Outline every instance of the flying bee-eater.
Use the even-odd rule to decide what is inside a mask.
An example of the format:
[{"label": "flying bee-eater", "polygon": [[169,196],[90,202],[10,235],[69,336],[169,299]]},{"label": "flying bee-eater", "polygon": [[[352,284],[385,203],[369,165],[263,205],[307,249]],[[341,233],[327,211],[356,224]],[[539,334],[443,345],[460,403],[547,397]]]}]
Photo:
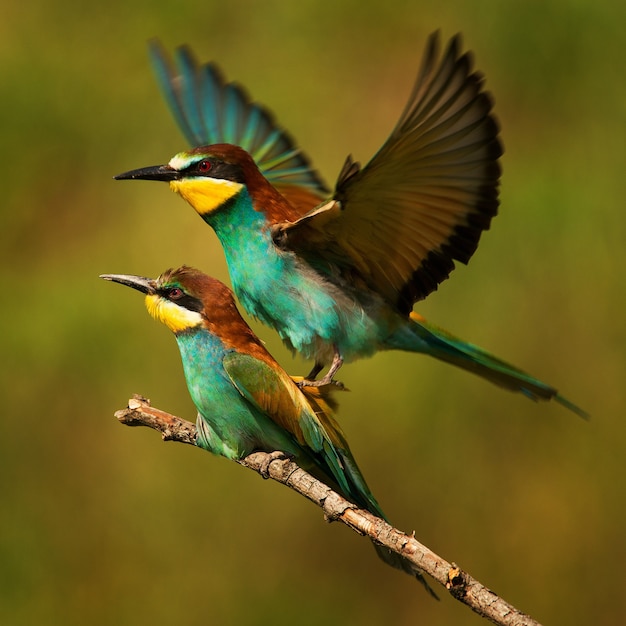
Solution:
[{"label": "flying bee-eater", "polygon": [[[213,64],[200,66],[186,47],[179,50],[177,70],[157,43],[151,49],[165,97],[194,149],[179,153],[166,164],[125,172],[115,178],[166,181],[214,230],[223,246],[233,287],[245,311],[275,329],[287,346],[315,363],[304,384],[329,384],[343,363],[389,349],[425,353],[475,373],[500,386],[538,400],[553,399],[577,413],[585,414],[546,383],[433,325],[412,310],[415,303],[434,291],[453,269],[456,261],[467,263],[477,247],[481,235],[497,212],[502,148],[490,94],[484,90],[482,75],[473,69],[472,54],[461,51],[460,35],[454,36],[441,54],[438,32],[429,37],[421,67],[409,99],[391,135],[364,168],[348,156],[331,195],[307,159],[263,107],[252,102],[239,86],[226,82]],[[327,374],[314,383],[316,376],[328,365]]]},{"label": "flying bee-eater", "polygon": [[[145,303],[150,315],[167,326],[175,335],[181,356],[188,389],[197,410],[197,445],[213,454],[237,461],[256,451],[280,452],[293,457],[298,465],[335,489],[350,501],[379,517],[386,519],[363,477],[349,448],[346,438],[334,417],[323,390],[309,387],[301,389],[273,358],[240,315],[232,293],[227,286],[195,269],[184,266],[176,270],[168,270],[156,279],[130,275],[105,274],[100,277],[128,286],[145,294]],[[423,577],[409,562],[381,545],[373,544],[382,561],[418,578],[430,593],[436,596]]]}]

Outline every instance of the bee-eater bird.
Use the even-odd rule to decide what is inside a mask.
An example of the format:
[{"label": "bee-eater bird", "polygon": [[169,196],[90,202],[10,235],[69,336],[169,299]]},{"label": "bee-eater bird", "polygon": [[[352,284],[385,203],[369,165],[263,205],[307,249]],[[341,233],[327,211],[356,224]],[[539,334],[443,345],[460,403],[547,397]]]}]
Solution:
[{"label": "bee-eater bird", "polygon": [[162,88],[178,122],[195,148],[175,155],[168,164],[129,171],[115,178],[167,181],[214,230],[223,246],[234,290],[246,312],[277,330],[287,347],[316,362],[307,379],[312,382],[326,365],[329,372],[316,384],[328,384],[344,362],[371,355],[378,350],[396,349],[425,353],[475,373],[500,386],[538,400],[553,399],[582,416],[583,412],[556,392],[553,387],[433,325],[412,310],[414,303],[430,294],[452,271],[455,261],[467,263],[497,211],[501,148],[498,125],[492,113],[492,98],[483,88],[483,77],[474,70],[470,52],[461,53],[460,35],[455,36],[441,55],[438,32],[428,39],[422,65],[407,105],[388,139],[364,168],[348,156],[331,197],[307,159],[262,106],[252,103],[241,87],[225,82],[214,65],[199,66],[187,48],[178,50],[178,72],[157,43],[151,47]]},{"label": "bee-eater bird", "polygon": [[[239,460],[256,451],[272,452],[279,451],[293,457],[298,465],[333,487],[353,503],[384,519],[384,514],[366,483],[351,453],[346,439],[319,388],[300,388],[270,355],[239,313],[231,291],[225,284],[192,268],[184,266],[176,270],[168,270],[156,279],[127,275],[101,275],[105,279],[126,285],[146,294],[145,303],[150,315],[167,326],[175,335],[181,355],[187,386],[197,410],[197,446],[232,460]],[[414,575],[434,594],[418,571],[400,556],[374,543],[378,555],[388,564]]]}]

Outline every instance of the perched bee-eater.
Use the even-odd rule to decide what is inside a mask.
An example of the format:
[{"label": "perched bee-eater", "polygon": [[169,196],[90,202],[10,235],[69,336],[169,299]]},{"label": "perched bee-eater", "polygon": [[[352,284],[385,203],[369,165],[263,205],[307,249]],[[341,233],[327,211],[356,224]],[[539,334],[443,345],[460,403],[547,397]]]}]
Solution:
[{"label": "perched bee-eater", "polygon": [[[225,284],[185,265],[177,270],[168,270],[156,279],[127,275],[101,275],[105,279],[126,285],[146,294],[145,303],[150,315],[167,326],[175,335],[181,355],[187,386],[197,410],[197,446],[235,461],[256,451],[281,452],[293,457],[297,464],[331,486],[355,504],[384,519],[384,514],[366,483],[350,451],[346,438],[334,418],[321,388],[300,388],[270,355],[239,313],[231,291]],[[430,592],[434,594],[420,573],[407,560],[375,543],[377,554],[388,564],[416,576]]]},{"label": "perched bee-eater", "polygon": [[[263,107],[251,102],[240,87],[225,82],[213,65],[199,66],[186,47],[179,50],[177,72],[157,43],[151,46],[160,81],[176,118],[195,149],[175,155],[168,164],[129,171],[115,178],[167,181],[214,229],[224,249],[234,290],[246,311],[277,331],[287,346],[315,362],[306,384],[328,384],[344,362],[371,355],[378,350],[396,349],[425,353],[480,375],[498,385],[537,400],[554,399],[575,412],[584,414],[551,386],[432,325],[412,310],[414,303],[430,294],[450,273],[456,261],[467,263],[497,211],[501,148],[498,125],[492,113],[492,98],[483,88],[483,77],[474,70],[470,52],[461,53],[459,35],[452,38],[442,55],[437,32],[428,39],[421,69],[406,107],[388,139],[364,168],[348,156],[331,196],[309,162]],[[326,365],[329,371],[319,381],[313,382]]]}]

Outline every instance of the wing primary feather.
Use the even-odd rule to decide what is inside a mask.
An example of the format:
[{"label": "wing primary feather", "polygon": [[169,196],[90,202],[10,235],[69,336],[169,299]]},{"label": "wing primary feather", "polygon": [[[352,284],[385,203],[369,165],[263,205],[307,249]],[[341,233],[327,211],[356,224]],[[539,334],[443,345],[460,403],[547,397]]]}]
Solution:
[{"label": "wing primary feather", "polygon": [[414,84],[409,98],[392,134],[393,135],[395,130],[404,126],[406,120],[410,115],[415,102],[420,100],[423,96],[422,91],[425,85],[429,83],[428,77],[432,74],[437,59],[439,55],[440,41],[440,35],[439,31],[434,31],[429,37],[427,42],[423,60],[416,80]]},{"label": "wing primary feather", "polygon": [[203,140],[203,134],[204,125],[201,112],[200,105],[201,98],[199,93],[197,76],[198,70],[198,64],[191,50],[186,46],[182,46],[176,50],[176,58],[181,88],[179,92],[179,99],[181,104],[181,108],[194,138],[194,143]]},{"label": "wing primary feather", "polygon": [[218,67],[213,64],[207,64],[202,69],[200,77],[201,85],[200,95],[203,108],[203,117],[205,125],[203,136],[197,138],[199,142],[197,145],[217,143],[221,142],[220,126],[221,124],[220,111],[223,107],[223,91],[224,79]]},{"label": "wing primary feather", "polygon": [[158,40],[154,39],[149,42],[149,54],[159,87],[164,95],[167,104],[174,116],[176,121],[188,142],[192,145],[196,144],[196,137],[187,119],[186,114],[182,106],[182,99],[180,94],[182,77],[176,74],[171,61],[161,43]]}]

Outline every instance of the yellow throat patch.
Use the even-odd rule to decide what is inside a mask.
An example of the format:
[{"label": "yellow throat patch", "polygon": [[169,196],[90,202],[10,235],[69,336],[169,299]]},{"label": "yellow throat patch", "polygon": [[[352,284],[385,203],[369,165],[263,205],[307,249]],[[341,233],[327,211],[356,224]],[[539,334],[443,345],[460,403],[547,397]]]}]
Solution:
[{"label": "yellow throat patch", "polygon": [[170,188],[175,192],[181,195],[201,216],[209,214],[220,207],[225,202],[237,194],[243,188],[242,184],[223,179],[199,178],[191,178],[187,179],[170,181]]},{"label": "yellow throat patch", "polygon": [[151,316],[157,320],[165,324],[172,332],[177,333],[190,329],[202,324],[203,319],[200,313],[186,309],[158,295],[147,295],[145,299],[146,308]]}]

